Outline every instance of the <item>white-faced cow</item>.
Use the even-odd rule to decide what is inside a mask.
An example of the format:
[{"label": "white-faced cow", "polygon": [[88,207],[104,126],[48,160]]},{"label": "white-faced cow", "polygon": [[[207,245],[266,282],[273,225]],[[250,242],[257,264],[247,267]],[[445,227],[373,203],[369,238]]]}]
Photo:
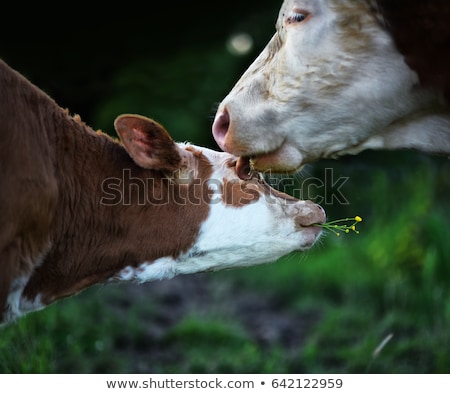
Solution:
[{"label": "white-faced cow", "polygon": [[242,157],[243,162],[251,157],[254,168],[261,170],[295,171],[305,163],[369,149],[391,149],[410,148],[432,153],[450,154],[450,2],[446,0],[381,0],[285,0],[281,6],[274,36],[219,106],[212,129],[216,141],[223,150]]},{"label": "white-faced cow", "polygon": [[0,60],[0,324],[12,321],[30,311],[37,310],[59,299],[72,295],[93,284],[110,281],[131,281],[142,282],[198,272],[258,264],[274,261],[285,254],[310,248],[319,236],[322,228],[314,225],[325,221],[324,209],[312,202],[296,200],[270,188],[258,173],[239,179],[235,156],[193,145],[175,143],[161,125],[143,116],[123,115],[116,118],[115,125],[121,143],[100,132],[94,132],[76,116],[72,117],[44,93]]}]

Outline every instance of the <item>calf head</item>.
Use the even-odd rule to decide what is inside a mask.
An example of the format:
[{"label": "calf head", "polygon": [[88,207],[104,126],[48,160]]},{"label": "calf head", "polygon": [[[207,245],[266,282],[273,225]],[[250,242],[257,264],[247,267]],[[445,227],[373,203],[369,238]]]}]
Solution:
[{"label": "calf head", "polygon": [[[198,234],[190,247],[176,256],[165,256],[153,261],[144,262],[137,267],[126,267],[114,277],[144,281],[171,277],[175,275],[254,265],[273,261],[290,252],[306,250],[312,246],[322,232],[316,224],[325,222],[325,214],[320,206],[309,201],[297,200],[270,187],[263,179],[261,174],[250,171],[250,166],[241,166],[233,155],[190,144],[175,143],[162,127],[152,120],[136,115],[122,115],[115,122],[116,129],[126,149],[138,165],[145,168],[157,168],[163,170],[166,177],[185,198],[171,200],[168,204],[185,204],[186,208],[181,212],[193,222],[198,220],[195,212],[207,206],[208,213],[199,225]],[[187,229],[177,228],[178,224],[186,227],[186,218],[179,217],[179,222],[160,223],[161,227],[172,226],[173,242],[177,242],[175,237]],[[193,229],[197,223],[188,223]],[[192,191],[183,194],[183,189]]]},{"label": "calf head", "polygon": [[213,126],[213,134],[220,148],[235,155],[252,157],[254,167],[260,171],[271,170],[294,171],[307,162],[359,151],[369,148],[381,149],[414,148],[429,152],[450,152],[450,123],[448,107],[443,106],[437,93],[419,86],[419,76],[405,63],[381,17],[375,1],[367,0],[285,0],[280,10],[273,38],[221,103],[218,109]]}]

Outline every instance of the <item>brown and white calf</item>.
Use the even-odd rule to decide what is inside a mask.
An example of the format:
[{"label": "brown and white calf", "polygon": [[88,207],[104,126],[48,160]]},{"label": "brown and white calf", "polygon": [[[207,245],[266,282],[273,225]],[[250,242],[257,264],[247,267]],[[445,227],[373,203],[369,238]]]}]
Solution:
[{"label": "brown and white calf", "polygon": [[274,36],[219,106],[212,129],[216,141],[222,149],[235,155],[252,158],[254,168],[260,170],[295,171],[305,163],[369,149],[389,149],[410,148],[432,153],[450,154],[450,2],[443,0],[285,0],[280,9]]},{"label": "brown and white calf", "polygon": [[28,312],[40,309],[57,300],[74,294],[91,285],[111,281],[131,281],[142,282],[172,277],[176,275],[254,265],[273,261],[290,252],[309,249],[320,235],[320,227],[313,225],[325,221],[324,209],[311,202],[297,200],[271,189],[256,172],[239,178],[236,169],[236,156],[193,145],[175,143],[163,127],[154,121],[139,115],[121,115],[114,122],[121,143],[100,132],[95,132],[76,117],[72,117],[44,93],[0,60],[0,229],[0,324],[10,322]]}]

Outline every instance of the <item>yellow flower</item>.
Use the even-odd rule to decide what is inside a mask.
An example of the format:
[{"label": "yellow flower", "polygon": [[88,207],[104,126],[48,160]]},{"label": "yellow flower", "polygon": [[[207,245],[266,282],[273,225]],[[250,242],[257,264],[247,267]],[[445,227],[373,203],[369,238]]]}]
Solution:
[{"label": "yellow flower", "polygon": [[[317,224],[315,225],[329,230],[333,232],[337,236],[341,236],[340,231],[344,232],[348,234],[352,231],[357,234],[359,234],[359,232],[356,228],[357,223],[363,222],[361,216],[356,216],[353,218],[348,218],[335,220],[322,224]],[[344,224],[344,222],[348,222],[353,220],[353,223],[349,224]]]}]

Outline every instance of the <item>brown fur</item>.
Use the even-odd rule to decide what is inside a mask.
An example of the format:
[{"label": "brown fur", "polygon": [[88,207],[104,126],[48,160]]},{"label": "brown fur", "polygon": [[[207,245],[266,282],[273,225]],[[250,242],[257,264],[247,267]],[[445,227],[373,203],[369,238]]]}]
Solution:
[{"label": "brown fur", "polygon": [[379,5],[387,27],[390,31],[399,50],[404,56],[407,64],[418,73],[422,85],[442,89],[446,97],[450,100],[450,2],[446,0],[378,0]]},{"label": "brown fur", "polygon": [[222,199],[225,205],[230,205],[236,207],[241,207],[254,202],[260,198],[260,187],[256,179],[252,181],[246,182],[235,180],[227,180],[225,177],[222,182],[223,187],[222,190]]},{"label": "brown fur", "polygon": [[[0,314],[14,279],[32,274],[23,294],[32,300],[40,293],[45,304],[75,293],[92,284],[106,280],[124,266],[133,266],[165,256],[177,256],[193,244],[201,223],[208,215],[208,193],[188,185],[169,182],[161,171],[144,169],[136,165],[121,144],[102,133],[96,133],[77,118],[71,117],[44,93],[0,60],[0,174],[1,178],[0,205],[2,219],[0,227]],[[179,196],[202,202],[194,208],[187,204],[130,204],[102,205],[102,182],[111,177],[122,179],[124,168],[130,171],[130,182],[139,178],[144,182],[151,179],[155,189],[146,191],[157,196],[166,194]],[[208,161],[197,158],[199,178],[206,179],[211,171]],[[125,190],[132,185],[124,183]],[[177,229],[175,238],[172,229]]]}]

